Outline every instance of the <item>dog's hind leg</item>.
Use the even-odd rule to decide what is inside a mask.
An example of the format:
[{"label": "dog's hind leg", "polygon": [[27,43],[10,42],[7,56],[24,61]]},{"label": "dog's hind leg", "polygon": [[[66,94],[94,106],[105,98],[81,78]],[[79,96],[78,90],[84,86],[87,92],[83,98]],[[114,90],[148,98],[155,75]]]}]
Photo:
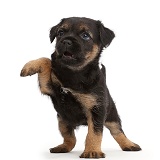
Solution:
[{"label": "dog's hind leg", "polygon": [[74,147],[76,143],[76,138],[74,132],[74,128],[73,128],[65,123],[61,117],[59,116],[58,115],[59,129],[60,131],[62,136],[64,139],[63,144],[59,145],[56,147],[50,149],[50,152],[53,153],[63,153],[70,152]]},{"label": "dog's hind leg", "polygon": [[140,146],[134,143],[127,138],[124,133],[121,126],[121,121],[118,115],[116,107],[112,99],[111,100],[110,107],[111,107],[106,119],[106,120],[104,125],[109,129],[111,134],[113,137],[117,142],[120,146],[123,151],[137,151],[141,150]]},{"label": "dog's hind leg", "polygon": [[117,122],[111,121],[113,122],[106,122],[105,125],[110,131],[110,132],[113,137],[117,142],[120,146],[123,151],[137,151],[141,150],[140,146],[134,143],[127,138],[124,133],[121,127],[120,128],[120,124]]}]

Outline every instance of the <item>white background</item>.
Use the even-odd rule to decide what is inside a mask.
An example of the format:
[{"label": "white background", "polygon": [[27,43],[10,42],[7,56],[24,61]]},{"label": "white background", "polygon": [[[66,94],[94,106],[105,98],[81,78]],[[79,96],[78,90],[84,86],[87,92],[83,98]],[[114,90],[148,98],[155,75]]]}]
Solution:
[{"label": "white background", "polygon": [[87,17],[102,21],[105,26],[115,31],[116,37],[108,48],[104,50],[101,60],[106,65],[107,77],[107,84],[121,116],[123,128],[128,138],[137,143],[144,149],[140,152],[122,152],[120,148],[110,135],[109,131],[105,128],[102,145],[102,148],[106,155],[106,159],[111,160],[145,160],[160,159],[154,156],[154,151],[159,148],[159,137],[158,133],[160,116],[158,110],[160,103],[159,97],[160,93],[160,61],[159,57],[160,51],[160,4],[155,0],[108,0],[92,1],[82,0],[78,1],[64,0],[25,0],[1,0],[0,3],[0,160],[29,160],[78,159],[84,148],[85,137],[87,133],[87,127],[81,127],[76,132],[77,140],[77,144],[72,152],[65,154],[49,154],[49,148],[60,144],[62,140],[57,127],[56,113],[48,97],[42,96],[38,89],[37,80],[37,75],[25,78],[20,78],[20,70],[27,61],[41,57],[49,57],[54,50],[54,45],[49,42],[49,32],[50,28],[58,23],[63,18],[73,16]]}]

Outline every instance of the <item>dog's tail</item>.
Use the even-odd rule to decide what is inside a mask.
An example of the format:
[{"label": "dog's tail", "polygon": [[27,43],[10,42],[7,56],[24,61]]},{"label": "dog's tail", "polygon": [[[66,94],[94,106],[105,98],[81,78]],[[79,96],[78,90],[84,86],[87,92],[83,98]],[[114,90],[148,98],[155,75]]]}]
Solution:
[{"label": "dog's tail", "polygon": [[101,70],[106,81],[106,70],[104,65],[102,63],[101,66],[102,67]]}]

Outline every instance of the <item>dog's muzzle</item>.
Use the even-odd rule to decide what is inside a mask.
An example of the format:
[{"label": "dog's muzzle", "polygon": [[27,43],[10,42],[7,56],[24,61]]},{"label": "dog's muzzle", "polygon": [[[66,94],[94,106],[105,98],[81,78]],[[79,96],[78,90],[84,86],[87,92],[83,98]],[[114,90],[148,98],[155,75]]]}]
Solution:
[{"label": "dog's muzzle", "polygon": [[64,50],[65,48],[63,55],[64,58],[70,58],[70,59],[74,58],[73,55],[74,54],[70,51],[73,44],[73,42],[72,41],[68,39],[64,39],[61,43],[62,43]]}]

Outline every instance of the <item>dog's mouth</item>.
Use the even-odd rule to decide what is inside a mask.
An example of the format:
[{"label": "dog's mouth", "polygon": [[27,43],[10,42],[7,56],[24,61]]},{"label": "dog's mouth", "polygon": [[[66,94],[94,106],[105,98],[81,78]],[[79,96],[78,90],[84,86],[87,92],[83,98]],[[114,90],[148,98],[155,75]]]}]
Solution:
[{"label": "dog's mouth", "polygon": [[67,51],[65,51],[63,55],[66,57],[71,57],[72,59],[73,55],[73,54]]},{"label": "dog's mouth", "polygon": [[63,53],[63,57],[66,58],[71,59],[75,59],[73,53],[66,51]]}]

